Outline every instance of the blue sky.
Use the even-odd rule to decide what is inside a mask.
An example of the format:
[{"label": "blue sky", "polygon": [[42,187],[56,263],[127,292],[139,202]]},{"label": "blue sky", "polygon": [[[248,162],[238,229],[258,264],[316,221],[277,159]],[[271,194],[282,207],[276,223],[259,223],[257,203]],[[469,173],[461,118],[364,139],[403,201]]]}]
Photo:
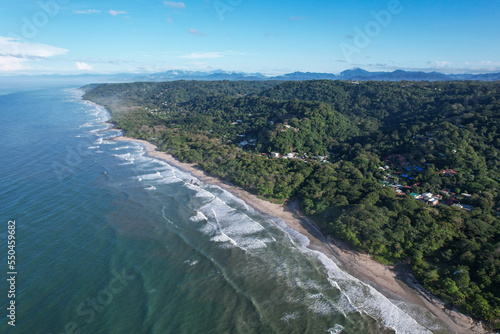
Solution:
[{"label": "blue sky", "polygon": [[456,0],[434,1],[391,0],[383,1],[353,0],[338,1],[330,0],[290,0],[286,1],[266,0],[184,0],[180,1],[146,0],[121,1],[111,0],[51,0],[29,1],[4,3],[0,12],[0,75],[13,74],[154,72],[174,69],[207,71],[216,70],[255,72],[278,74],[299,71],[338,73],[346,69],[359,67],[372,71],[383,71],[399,69],[464,73],[500,72],[500,1],[474,1]]}]

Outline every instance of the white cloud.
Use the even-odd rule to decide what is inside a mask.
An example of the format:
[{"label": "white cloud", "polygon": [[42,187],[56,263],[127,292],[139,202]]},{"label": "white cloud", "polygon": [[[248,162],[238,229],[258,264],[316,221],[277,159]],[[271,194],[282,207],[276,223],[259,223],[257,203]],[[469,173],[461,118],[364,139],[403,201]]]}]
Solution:
[{"label": "white cloud", "polygon": [[431,65],[431,67],[436,68],[441,68],[446,67],[452,64],[451,62],[447,61],[435,61],[433,62],[429,62],[427,63]]},{"label": "white cloud", "polygon": [[205,34],[195,29],[191,28],[190,30],[189,28],[189,34],[194,35],[201,36],[205,36]]},{"label": "white cloud", "polygon": [[73,12],[76,14],[97,14],[101,13],[101,10],[89,9],[87,10],[77,10]]},{"label": "white cloud", "polygon": [[186,7],[185,3],[181,2],[171,1],[164,1],[164,4],[169,7],[176,9],[186,8],[184,7]]},{"label": "white cloud", "polygon": [[464,64],[468,66],[483,67],[492,67],[492,66],[496,67],[500,66],[500,62],[494,62],[490,60],[482,60],[478,62],[465,62]]},{"label": "white cloud", "polygon": [[116,16],[124,14],[128,14],[127,13],[126,11],[118,11],[110,9],[109,12],[109,14],[113,15],[111,16]]},{"label": "white cloud", "polygon": [[229,55],[243,55],[246,53],[240,53],[231,51],[227,51],[225,52],[203,52],[205,53],[194,52],[190,54],[182,56],[179,58],[192,59],[211,59],[222,58]]},{"label": "white cloud", "polygon": [[45,44],[28,42],[22,42],[18,40],[18,39],[0,36],[0,56],[12,56],[22,58],[26,58],[30,59],[37,58],[46,58],[67,53],[69,50]]},{"label": "white cloud", "polygon": [[194,52],[192,53],[187,55],[181,56],[181,58],[192,59],[211,59],[220,58],[224,57],[224,56],[222,52],[208,52],[202,53]]},{"label": "white cloud", "polygon": [[76,62],[75,64],[78,70],[92,70],[93,68],[94,67],[86,63],[77,61]]},{"label": "white cloud", "polygon": [[17,71],[30,69],[29,61],[33,61],[42,60],[51,57],[67,53],[69,50],[45,44],[28,42],[22,42],[17,39],[13,38],[0,36],[0,71]]},{"label": "white cloud", "polygon": [[[496,73],[500,73],[500,62],[498,63],[491,62],[491,64],[487,61],[457,63],[447,62],[434,62],[428,61],[426,67],[420,66],[404,66],[404,65],[395,63],[393,60],[379,60],[387,64],[355,64],[361,67],[367,69],[366,67],[374,68],[378,71],[382,70],[389,71],[399,70],[428,72],[435,71],[445,74],[475,74]],[[439,68],[437,64],[441,65]],[[380,67],[383,65],[388,65],[386,66]]]},{"label": "white cloud", "polygon": [[0,55],[0,72],[4,71],[8,72],[13,71],[18,71],[28,69],[25,65],[26,59],[10,56],[6,56]]}]

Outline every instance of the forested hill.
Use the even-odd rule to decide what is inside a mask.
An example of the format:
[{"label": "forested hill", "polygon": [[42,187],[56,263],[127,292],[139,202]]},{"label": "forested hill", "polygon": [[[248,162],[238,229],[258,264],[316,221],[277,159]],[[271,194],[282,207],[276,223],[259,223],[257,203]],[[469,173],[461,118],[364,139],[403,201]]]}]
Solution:
[{"label": "forested hill", "polygon": [[500,329],[500,138],[498,128],[500,121],[500,82],[351,82],[316,80],[295,82],[199,82],[189,81],[101,85],[90,89],[84,97],[107,107],[113,114],[112,122],[129,136],[150,141],[183,161],[194,162],[209,173],[230,181],[267,199],[281,201],[294,197],[300,197],[302,208],[325,232],[344,239],[383,262],[409,262],[417,278],[444,301]]},{"label": "forested hill", "polygon": [[242,96],[253,94],[257,94],[279,83],[276,81],[251,81],[247,82],[235,81],[206,81],[202,82],[192,81],[176,81],[172,82],[166,82],[154,83],[148,82],[112,84],[90,85],[83,87],[84,90],[91,90],[91,96],[95,98],[100,98],[109,106],[116,111],[116,108],[135,106],[156,108],[186,102],[198,97],[219,96],[229,97]]}]

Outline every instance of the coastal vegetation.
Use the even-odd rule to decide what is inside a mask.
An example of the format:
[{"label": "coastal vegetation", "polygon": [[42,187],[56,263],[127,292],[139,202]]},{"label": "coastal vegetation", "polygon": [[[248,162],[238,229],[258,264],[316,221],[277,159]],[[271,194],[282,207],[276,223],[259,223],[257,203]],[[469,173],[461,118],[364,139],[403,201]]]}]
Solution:
[{"label": "coastal vegetation", "polygon": [[259,81],[233,82],[229,81],[211,82],[183,81],[159,83],[108,84],[89,87],[84,98],[105,106],[113,113],[112,122],[130,137],[147,140],[185,162],[195,163],[208,173],[233,183],[264,198],[281,201],[299,197],[302,210],[326,233],[341,238],[385,263],[408,262],[417,280],[446,303],[485,322],[500,330],[500,109],[500,82],[352,82],[315,80],[296,82]]}]

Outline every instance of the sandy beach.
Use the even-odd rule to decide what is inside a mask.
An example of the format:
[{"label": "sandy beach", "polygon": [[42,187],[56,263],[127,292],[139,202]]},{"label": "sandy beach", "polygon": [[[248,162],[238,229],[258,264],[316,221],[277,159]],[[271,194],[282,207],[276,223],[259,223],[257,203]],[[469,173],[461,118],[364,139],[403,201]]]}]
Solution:
[{"label": "sandy beach", "polygon": [[149,156],[162,160],[175,167],[194,176],[204,183],[216,185],[230,192],[241,199],[261,213],[271,215],[283,219],[288,226],[306,236],[310,241],[309,249],[322,252],[332,259],[351,275],[370,285],[391,299],[406,301],[426,308],[449,327],[454,333],[488,333],[481,324],[462,314],[446,308],[442,302],[438,300],[425,290],[412,276],[408,265],[387,266],[373,260],[367,255],[356,251],[340,240],[330,237],[325,237],[313,223],[300,213],[297,201],[280,205],[263,200],[252,194],[240,188],[208,175],[203,171],[194,167],[195,164],[183,163],[175,159],[172,155],[158,151],[156,146],[146,141],[125,137],[115,137],[114,141],[134,141],[143,144]]}]

